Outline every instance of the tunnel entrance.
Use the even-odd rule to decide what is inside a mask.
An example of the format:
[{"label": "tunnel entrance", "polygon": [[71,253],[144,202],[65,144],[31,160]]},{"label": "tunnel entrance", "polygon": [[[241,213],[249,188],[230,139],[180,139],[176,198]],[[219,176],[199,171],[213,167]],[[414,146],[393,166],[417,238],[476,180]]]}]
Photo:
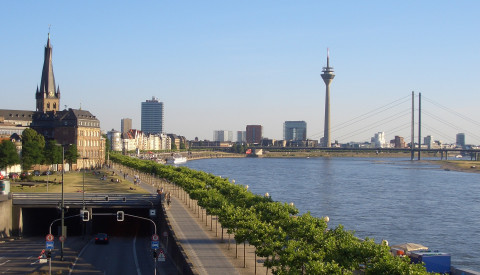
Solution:
[{"label": "tunnel entrance", "polygon": [[[67,229],[67,236],[81,236],[84,232],[87,234],[93,234],[101,232],[106,233],[112,236],[131,236],[135,235],[150,236],[154,231],[153,224],[149,221],[132,217],[125,215],[124,221],[117,221],[116,212],[121,210],[126,214],[143,217],[144,218],[149,218],[149,209],[141,208],[114,209],[110,208],[93,208],[92,213],[91,220],[87,222],[83,222],[80,216],[80,212],[81,208],[70,208],[65,211],[65,217],[64,222]],[[50,225],[54,220],[61,218],[61,211],[57,208],[22,208],[23,236],[44,236],[48,234]],[[53,223],[51,229],[51,233],[55,236],[60,236],[61,230],[61,221],[60,220]]]}]

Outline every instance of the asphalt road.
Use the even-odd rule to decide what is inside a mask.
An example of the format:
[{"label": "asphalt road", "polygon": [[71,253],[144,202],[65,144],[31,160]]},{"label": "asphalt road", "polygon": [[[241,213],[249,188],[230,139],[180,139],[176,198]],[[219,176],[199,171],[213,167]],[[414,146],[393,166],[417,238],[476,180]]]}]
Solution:
[{"label": "asphalt road", "polygon": [[[157,265],[157,274],[177,274],[177,271],[167,254],[166,262],[159,262],[154,260],[151,248],[151,241],[149,237],[120,237],[112,236],[108,244],[95,244],[93,238],[89,240],[84,241],[82,237],[71,237],[65,245],[64,254],[65,261],[60,261],[60,243],[55,242],[55,248],[52,252],[53,260],[51,264],[52,268],[52,274],[57,274],[60,270],[67,275],[71,267],[71,274],[135,274],[139,275],[144,274],[154,274],[155,270],[155,262]],[[45,241],[44,237],[35,237],[12,240],[7,240],[0,242],[0,274],[31,274],[35,272],[49,273],[49,263],[39,263],[38,258],[41,252],[45,247]]]}]

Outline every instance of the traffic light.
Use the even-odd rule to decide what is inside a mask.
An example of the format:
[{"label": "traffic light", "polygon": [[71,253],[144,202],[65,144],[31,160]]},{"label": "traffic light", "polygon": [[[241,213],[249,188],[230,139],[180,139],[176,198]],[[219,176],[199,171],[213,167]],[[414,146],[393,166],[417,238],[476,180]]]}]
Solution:
[{"label": "traffic light", "polygon": [[87,210],[81,210],[81,214],[82,220],[86,222],[87,221],[89,221],[89,211]]},{"label": "traffic light", "polygon": [[107,196],[105,196],[105,201],[109,202],[107,201],[109,201],[109,197]]},{"label": "traffic light", "polygon": [[122,200],[124,202],[126,202],[126,197],[123,197]]},{"label": "traffic light", "polygon": [[124,221],[124,211],[117,211],[117,221]]},{"label": "traffic light", "polygon": [[158,256],[158,254],[156,250],[154,250],[153,253],[153,258],[157,258]]},{"label": "traffic light", "polygon": [[49,250],[46,254],[47,259],[48,258],[51,258],[51,251]]}]

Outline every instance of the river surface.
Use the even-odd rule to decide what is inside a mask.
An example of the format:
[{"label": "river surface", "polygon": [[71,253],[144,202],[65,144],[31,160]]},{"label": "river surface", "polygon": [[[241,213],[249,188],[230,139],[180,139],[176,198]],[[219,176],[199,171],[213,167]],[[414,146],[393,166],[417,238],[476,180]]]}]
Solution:
[{"label": "river surface", "polygon": [[309,211],[313,216],[330,218],[329,227],[333,228],[340,224],[347,230],[355,231],[356,236],[362,238],[368,237],[374,238],[377,243],[384,239],[391,245],[410,242],[423,244],[431,249],[451,254],[452,265],[473,270],[480,271],[480,174],[449,171],[443,170],[437,165],[403,159],[359,158],[233,158],[229,159],[208,159],[189,161],[185,166],[235,180],[236,184],[248,185],[253,193],[264,195],[267,191],[273,200],[295,204],[301,214]]}]

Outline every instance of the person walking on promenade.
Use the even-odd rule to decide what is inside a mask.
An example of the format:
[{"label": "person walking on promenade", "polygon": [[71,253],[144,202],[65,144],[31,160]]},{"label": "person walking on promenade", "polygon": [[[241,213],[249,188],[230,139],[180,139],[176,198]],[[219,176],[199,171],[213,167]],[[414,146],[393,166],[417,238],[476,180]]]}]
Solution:
[{"label": "person walking on promenade", "polygon": [[167,207],[168,210],[170,208],[171,200],[171,193],[169,191],[166,195]]}]

